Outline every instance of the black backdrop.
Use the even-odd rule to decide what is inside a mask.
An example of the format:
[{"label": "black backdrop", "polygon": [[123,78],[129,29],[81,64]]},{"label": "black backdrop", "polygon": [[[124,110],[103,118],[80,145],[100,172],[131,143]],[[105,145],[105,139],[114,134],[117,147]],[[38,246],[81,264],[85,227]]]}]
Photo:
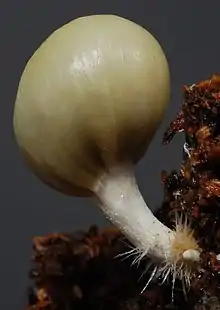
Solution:
[{"label": "black backdrop", "polygon": [[106,13],[116,14],[132,20],[147,28],[160,42],[168,58],[170,64],[172,83],[172,97],[171,104],[163,123],[145,157],[137,168],[138,181],[141,189],[151,208],[157,208],[162,198],[162,188],[160,182],[160,172],[163,168],[168,169],[179,167],[182,152],[181,147],[183,137],[179,136],[170,146],[163,150],[161,144],[162,133],[170,120],[174,117],[181,104],[182,86],[208,77],[214,72],[220,72],[220,36],[219,31],[220,1],[176,0],[121,0],[115,1],[99,0],[0,0],[0,7],[0,102],[1,106],[0,115],[0,178],[1,182],[0,193],[0,310],[24,309],[25,294],[31,247],[31,237],[55,231],[69,231],[81,228],[87,228],[90,224],[95,223],[102,225],[106,224],[102,215],[90,201],[66,197],[45,186],[32,175],[23,162],[13,137],[12,120],[13,108],[18,82],[25,63],[42,41],[54,30],[71,19],[84,15]]}]

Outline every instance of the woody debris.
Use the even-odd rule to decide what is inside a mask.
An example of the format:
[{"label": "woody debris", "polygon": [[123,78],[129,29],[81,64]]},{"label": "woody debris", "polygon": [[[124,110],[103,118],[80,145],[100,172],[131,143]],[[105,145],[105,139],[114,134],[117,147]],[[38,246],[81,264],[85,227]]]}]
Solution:
[{"label": "woody debris", "polygon": [[71,234],[55,234],[34,238],[33,247],[32,268],[30,272],[32,284],[28,292],[28,310],[129,310],[174,309],[195,309],[199,310],[208,309],[220,309],[220,76],[214,75],[210,79],[188,87],[184,86],[184,97],[181,111],[165,132],[163,141],[164,145],[168,145],[176,134],[181,132],[185,134],[185,141],[183,149],[183,160],[180,171],[162,172],[162,180],[164,187],[164,199],[161,207],[157,213],[157,217],[168,226],[172,228],[176,212],[183,214],[189,219],[196,238],[202,251],[202,267],[194,276],[190,290],[185,294],[182,288],[182,283],[176,282],[172,298],[172,282],[170,281],[161,285],[161,279],[151,282],[145,291],[140,294],[150,275],[150,269],[146,272],[147,259],[141,261],[139,265],[131,267],[134,257],[128,257],[124,259],[118,255],[129,251],[130,245],[117,229],[111,227],[101,230],[94,226],[89,231]]}]

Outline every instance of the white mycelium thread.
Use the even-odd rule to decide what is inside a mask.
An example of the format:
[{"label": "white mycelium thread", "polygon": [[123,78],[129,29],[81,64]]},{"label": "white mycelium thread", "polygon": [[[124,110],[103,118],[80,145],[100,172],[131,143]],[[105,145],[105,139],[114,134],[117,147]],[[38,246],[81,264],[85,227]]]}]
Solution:
[{"label": "white mycelium thread", "polygon": [[135,178],[132,166],[126,165],[110,170],[98,183],[97,187],[94,189],[100,201],[100,206],[108,219],[118,227],[131,242],[135,248],[125,254],[129,255],[136,254],[134,262],[138,263],[144,256],[150,257],[156,266],[151,276],[150,281],[154,278],[162,277],[164,282],[171,273],[174,283],[176,278],[183,280],[185,286],[189,286],[192,274],[195,269],[199,268],[200,256],[200,250],[190,228],[190,223],[182,216],[176,216],[176,221],[173,230],[169,229],[156,218],[146,204],[138,188]]}]

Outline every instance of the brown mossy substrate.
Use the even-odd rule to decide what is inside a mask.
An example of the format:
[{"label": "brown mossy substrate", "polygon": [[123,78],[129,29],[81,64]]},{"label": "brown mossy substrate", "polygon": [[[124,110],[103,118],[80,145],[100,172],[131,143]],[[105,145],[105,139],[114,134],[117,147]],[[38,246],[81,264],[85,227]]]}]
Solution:
[{"label": "brown mossy substrate", "polygon": [[182,288],[182,284],[177,281],[174,290],[174,297],[172,301],[172,285],[171,281],[160,286],[161,279],[151,283],[144,292],[140,294],[150,275],[150,270],[144,274],[148,260],[143,260],[139,266],[131,266],[134,256],[124,259],[116,256],[129,250],[129,243],[115,228],[111,227],[100,231],[97,227],[91,227],[88,232],[69,234],[55,234],[34,239],[32,260],[33,266],[30,275],[33,284],[29,291],[29,310],[123,310],[168,309],[220,309],[220,263],[218,259],[220,252],[220,77],[215,75],[208,80],[189,87],[184,86],[184,98],[181,111],[170,125],[164,136],[164,144],[168,144],[176,133],[185,132],[185,142],[183,154],[183,161],[180,171],[162,172],[162,181],[164,185],[164,200],[157,215],[160,220],[170,227],[173,225],[174,215],[177,211],[185,215],[191,221],[195,236],[202,250],[202,267],[194,276],[192,280],[192,286],[185,297]]}]

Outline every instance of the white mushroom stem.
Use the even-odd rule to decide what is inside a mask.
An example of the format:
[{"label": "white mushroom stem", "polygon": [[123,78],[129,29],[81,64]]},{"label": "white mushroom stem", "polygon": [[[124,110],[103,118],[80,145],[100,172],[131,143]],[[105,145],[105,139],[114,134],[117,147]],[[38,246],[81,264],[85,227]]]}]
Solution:
[{"label": "white mushroom stem", "polygon": [[156,260],[163,261],[171,255],[171,245],[174,235],[172,231],[164,225],[155,217],[146,204],[138,188],[135,177],[133,167],[129,165],[125,165],[113,169],[101,179],[94,191],[98,197],[101,203],[100,207],[108,219],[120,229],[124,234],[133,244],[133,245],[143,253]]},{"label": "white mushroom stem", "polygon": [[[135,176],[133,166],[128,164],[123,164],[120,166],[113,168],[101,178],[93,190],[100,202],[100,207],[105,215],[127,238],[131,242],[141,255],[142,258],[145,255],[149,257],[155,262],[162,263],[168,266],[175,266],[176,263],[180,262],[188,264],[200,262],[200,251],[194,248],[187,248],[181,252],[179,249],[175,252],[175,243],[182,236],[178,233],[182,230],[172,230],[159,221],[148,207],[145,202],[139,190]],[[188,238],[183,230],[183,237],[182,242],[184,243]],[[182,227],[182,222],[176,224]],[[191,234],[188,239],[191,240]],[[186,227],[187,232],[188,227]]]}]

